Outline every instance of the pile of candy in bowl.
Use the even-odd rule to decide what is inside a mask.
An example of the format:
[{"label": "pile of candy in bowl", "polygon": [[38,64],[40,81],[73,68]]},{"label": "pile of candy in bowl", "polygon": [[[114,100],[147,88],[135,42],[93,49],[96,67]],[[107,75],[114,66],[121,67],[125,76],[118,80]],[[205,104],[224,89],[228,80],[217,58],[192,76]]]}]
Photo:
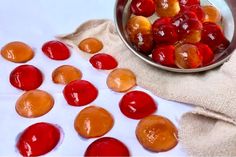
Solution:
[{"label": "pile of candy in bowl", "polygon": [[212,5],[201,5],[200,0],[132,0],[130,6],[131,15],[126,24],[126,32],[130,41],[135,49],[146,56],[150,56],[155,63],[169,67],[185,69],[192,69],[206,66],[212,64],[217,58],[230,44],[230,43],[224,34],[222,26],[222,17],[217,8]]}]

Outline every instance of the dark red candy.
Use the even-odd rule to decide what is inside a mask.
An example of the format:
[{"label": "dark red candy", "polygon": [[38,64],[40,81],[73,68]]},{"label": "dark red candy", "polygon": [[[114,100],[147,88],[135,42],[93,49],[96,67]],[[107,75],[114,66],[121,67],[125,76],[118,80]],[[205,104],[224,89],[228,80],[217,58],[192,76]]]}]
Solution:
[{"label": "dark red candy", "polygon": [[179,2],[181,6],[186,5],[187,6],[196,5],[200,5],[200,0],[179,0]]},{"label": "dark red candy", "polygon": [[198,19],[199,20],[203,22],[205,17],[205,14],[203,8],[199,5],[192,5],[190,6],[183,6],[182,5],[181,12],[184,11],[191,11],[195,13],[197,15]]},{"label": "dark red candy", "polygon": [[179,27],[179,31],[178,29],[180,35],[182,36],[186,36],[185,35],[190,33],[191,31],[198,30],[202,30],[202,26],[203,27],[201,22],[199,20],[191,18],[192,19],[188,19],[182,22]]},{"label": "dark red candy", "polygon": [[84,155],[85,156],[118,156],[130,156],[129,150],[128,149],[125,144],[124,144],[120,141],[114,138],[110,137],[105,137],[98,139],[94,141],[94,142],[89,145]]},{"label": "dark red candy", "polygon": [[175,47],[172,45],[162,45],[158,46],[153,50],[152,57],[153,61],[162,65],[168,66],[170,67],[174,67],[175,65],[175,59],[174,55],[175,51]]},{"label": "dark red candy", "polygon": [[51,151],[58,143],[60,139],[60,132],[58,128],[51,124],[40,122],[42,123],[37,123],[26,128],[20,136],[16,146],[17,146],[18,150],[22,156],[40,156],[45,154]]},{"label": "dark red candy", "polygon": [[64,96],[68,104],[74,106],[82,106],[86,105],[90,103],[96,99],[98,95],[98,91],[96,87],[94,85],[87,81],[83,80],[75,80],[77,81],[73,81],[66,85],[63,91]]},{"label": "dark red candy", "polygon": [[197,43],[196,45],[198,49],[200,54],[202,55],[203,59],[203,65],[209,65],[214,58],[214,54],[213,52],[208,45],[201,43]]},{"label": "dark red candy", "polygon": [[162,43],[167,43],[171,44],[175,43],[178,39],[177,31],[176,27],[173,26],[171,22],[171,18],[164,17],[166,18],[162,18],[158,19],[153,23],[152,28],[153,36],[154,40],[157,44]]},{"label": "dark red candy", "polygon": [[89,60],[93,67],[97,69],[108,70],[110,70],[116,68],[118,64],[115,58],[107,54],[103,53],[98,53],[100,54],[97,54],[90,58],[90,60]]},{"label": "dark red candy", "polygon": [[209,22],[205,23],[203,23],[203,28],[202,33],[201,42],[209,46],[213,51],[217,51],[218,52],[220,48],[221,51],[227,48],[229,44],[229,42],[225,37],[221,29],[217,24]]},{"label": "dark red candy", "polygon": [[141,119],[148,116],[153,113],[157,110],[157,106],[155,102],[151,96],[144,92],[140,91],[131,91],[123,96],[119,103],[119,106],[122,113],[126,116],[133,119]]},{"label": "dark red candy", "polygon": [[154,0],[132,0],[131,5],[131,7],[130,7],[133,14],[140,16],[143,16],[148,17],[152,15],[153,14],[154,14],[156,6],[155,7],[155,3]]},{"label": "dark red candy", "polygon": [[11,72],[9,80],[10,80],[11,85],[19,89],[28,91],[31,90],[36,89],[42,84],[43,80],[43,76],[40,70],[32,65],[22,65],[17,67]]},{"label": "dark red candy", "polygon": [[174,17],[173,16],[172,23],[173,25],[177,27],[179,27],[181,23],[189,19],[198,19],[197,15],[193,12],[191,11],[186,11],[179,13],[179,14]]},{"label": "dark red candy", "polygon": [[69,58],[70,56],[70,51],[67,46],[63,43],[59,41],[54,40],[52,41],[46,42],[42,47],[42,51],[43,51],[45,55],[54,60],[65,60]]},{"label": "dark red candy", "polygon": [[137,50],[141,52],[142,54],[146,55],[150,55],[152,51],[153,47],[154,46],[152,33],[145,31],[142,31],[138,32],[135,36],[133,43]]}]

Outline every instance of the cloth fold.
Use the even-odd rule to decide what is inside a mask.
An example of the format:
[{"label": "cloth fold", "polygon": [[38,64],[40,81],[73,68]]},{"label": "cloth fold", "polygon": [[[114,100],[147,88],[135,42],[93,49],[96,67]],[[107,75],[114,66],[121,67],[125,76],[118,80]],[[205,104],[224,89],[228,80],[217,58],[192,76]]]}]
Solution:
[{"label": "cloth fold", "polygon": [[103,52],[107,53],[115,57],[119,63],[119,67],[123,67],[131,69],[136,74],[138,85],[153,92],[156,95],[165,99],[195,105],[196,107],[193,112],[185,114],[182,118],[180,124],[180,141],[184,147],[191,156],[236,156],[236,96],[236,54],[234,53],[229,61],[220,67],[210,71],[202,73],[190,74],[179,74],[160,70],[147,64],[133,54],[123,43],[119,37],[112,21],[108,20],[92,20],[83,24],[74,32],[70,34],[57,36],[57,38],[65,42],[75,48],[83,57],[88,58],[92,56],[81,52],[77,46],[82,39],[89,37],[95,37],[101,40],[104,44]]}]

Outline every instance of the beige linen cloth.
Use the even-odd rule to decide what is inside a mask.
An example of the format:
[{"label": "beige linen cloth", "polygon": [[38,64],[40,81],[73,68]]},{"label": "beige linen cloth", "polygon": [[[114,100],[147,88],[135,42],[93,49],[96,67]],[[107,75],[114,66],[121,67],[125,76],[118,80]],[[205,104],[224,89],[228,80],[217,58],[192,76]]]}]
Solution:
[{"label": "beige linen cloth", "polygon": [[91,56],[81,52],[76,45],[83,39],[89,37],[95,37],[101,40],[104,44],[104,48],[102,52],[107,53],[115,57],[119,63],[119,67],[129,68],[136,74],[138,85],[151,91],[158,96],[167,99],[194,105],[197,107],[190,113],[186,113],[182,118],[180,122],[179,140],[190,156],[236,156],[236,54],[234,53],[230,60],[221,67],[205,73],[197,74],[180,74],[163,71],[148,65],[141,60],[129,51],[120,39],[115,29],[113,22],[108,20],[91,20],[81,25],[74,33],[66,35],[60,36],[58,38],[72,46],[84,57],[89,58]]}]

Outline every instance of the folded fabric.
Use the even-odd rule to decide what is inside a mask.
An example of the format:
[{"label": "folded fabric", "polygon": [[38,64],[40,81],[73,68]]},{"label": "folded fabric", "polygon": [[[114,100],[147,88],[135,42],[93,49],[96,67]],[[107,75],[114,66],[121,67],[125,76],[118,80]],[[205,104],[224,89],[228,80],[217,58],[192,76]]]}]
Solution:
[{"label": "folded fabric", "polygon": [[[185,103],[195,105],[196,109],[192,113],[187,113],[181,118],[179,135],[181,144],[191,156],[236,156],[236,91],[236,54],[233,54],[230,60],[220,67],[216,69],[203,73],[187,74],[179,74],[160,70],[147,64],[133,54],[123,43],[116,32],[113,22],[109,20],[91,20],[81,25],[74,33],[57,37],[81,52],[78,48],[79,42],[85,38],[90,37],[95,37],[99,39],[104,43],[104,47],[103,51],[115,57],[119,61],[119,66],[131,69],[137,76],[137,81],[138,85],[151,91],[158,96],[166,99]],[[85,57],[89,57],[91,56],[84,53],[80,54]]]}]

